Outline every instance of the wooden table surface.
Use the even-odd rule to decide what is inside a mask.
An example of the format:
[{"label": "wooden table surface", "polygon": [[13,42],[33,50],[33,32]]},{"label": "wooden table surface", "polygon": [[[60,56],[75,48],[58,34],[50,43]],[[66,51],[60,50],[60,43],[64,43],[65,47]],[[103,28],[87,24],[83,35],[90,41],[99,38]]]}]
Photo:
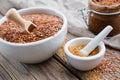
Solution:
[{"label": "wooden table surface", "polygon": [[[96,68],[92,70],[88,71],[80,71],[73,68],[71,66],[68,62],[65,56],[63,49],[64,43],[63,46],[57,51],[55,55],[48,60],[44,62],[36,64],[26,64],[17,62],[12,60],[12,61],[7,59],[1,55],[0,56],[0,80],[120,80],[120,51],[112,49],[112,48],[107,47],[107,49],[105,57],[102,61],[102,63]],[[65,42],[71,39],[77,37],[68,33],[68,35]]]}]

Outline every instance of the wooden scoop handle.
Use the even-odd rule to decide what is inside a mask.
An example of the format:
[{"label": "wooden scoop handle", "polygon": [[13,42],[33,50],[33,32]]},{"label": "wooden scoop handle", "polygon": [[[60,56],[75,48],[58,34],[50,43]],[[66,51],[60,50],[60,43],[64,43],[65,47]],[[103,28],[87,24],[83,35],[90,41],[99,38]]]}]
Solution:
[{"label": "wooden scoop handle", "polygon": [[25,26],[25,21],[20,15],[17,11],[17,10],[13,8],[11,9],[7,12],[5,16],[9,19],[15,22],[20,25],[20,26],[24,28]]}]

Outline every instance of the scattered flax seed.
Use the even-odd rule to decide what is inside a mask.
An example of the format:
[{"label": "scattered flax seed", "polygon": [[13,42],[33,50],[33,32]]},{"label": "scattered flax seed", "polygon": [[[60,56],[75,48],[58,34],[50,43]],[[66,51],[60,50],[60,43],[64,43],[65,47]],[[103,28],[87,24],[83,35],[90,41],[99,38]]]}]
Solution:
[{"label": "scattered flax seed", "polygon": [[32,21],[35,25],[36,23],[37,28],[33,29],[33,31],[29,34],[23,30],[20,26],[13,22],[9,20],[7,21],[2,25],[1,24],[0,31],[0,38],[1,38],[7,41],[15,43],[26,43],[33,42],[47,38],[56,34],[62,27],[63,23],[62,19],[56,16],[48,14],[28,14],[30,15],[26,14],[28,15],[22,15],[22,16],[24,19]]},{"label": "scattered flax seed", "polygon": [[[84,49],[85,45],[79,45],[77,46],[69,46],[68,48],[70,52],[74,55],[84,57],[84,55],[80,54],[79,50],[80,51],[83,47]],[[90,56],[97,55],[95,54],[99,53],[99,48],[98,47],[94,49],[89,55]]]},{"label": "scattered flax seed", "polygon": [[87,72],[90,79],[91,80],[102,80],[100,76],[101,75],[96,74],[93,72],[89,72],[91,71]]},{"label": "scattered flax seed", "polygon": [[[119,63],[120,58],[116,56],[111,55],[107,55],[112,53],[107,53],[105,56],[105,57],[102,61],[100,65],[99,65],[94,69],[88,72],[90,73],[93,72],[91,73],[102,75],[104,76],[105,73],[107,77],[108,75],[106,74],[110,74],[111,76],[115,76],[111,79],[116,80],[120,80],[120,75],[119,77],[120,73],[120,63],[119,65],[120,61]],[[101,77],[102,77],[102,76],[101,75]]]},{"label": "scattered flax seed", "polygon": [[56,53],[66,62],[67,62],[67,61],[64,51],[64,46],[67,41],[68,40],[65,40],[61,47],[58,49]]}]

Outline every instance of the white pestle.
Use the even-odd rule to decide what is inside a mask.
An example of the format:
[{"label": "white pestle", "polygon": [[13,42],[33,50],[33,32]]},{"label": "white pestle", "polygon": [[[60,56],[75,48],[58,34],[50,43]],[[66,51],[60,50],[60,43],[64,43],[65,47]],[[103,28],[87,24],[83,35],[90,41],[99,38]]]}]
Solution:
[{"label": "white pestle", "polygon": [[80,51],[81,54],[85,56],[88,56],[98,45],[107,35],[111,32],[113,28],[110,26],[106,26],[108,27],[104,28],[104,30],[103,30],[93,39],[81,50]]}]

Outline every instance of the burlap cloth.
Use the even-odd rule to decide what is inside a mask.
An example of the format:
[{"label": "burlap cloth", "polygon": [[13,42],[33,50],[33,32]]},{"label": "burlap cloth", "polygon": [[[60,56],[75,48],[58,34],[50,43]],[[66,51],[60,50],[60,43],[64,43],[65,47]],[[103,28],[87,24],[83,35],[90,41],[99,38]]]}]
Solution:
[{"label": "burlap cloth", "polygon": [[[96,36],[91,32],[88,29],[83,19],[83,15],[81,14],[79,10],[85,7],[87,7],[88,1],[89,0],[0,0],[0,15],[1,13],[0,18],[8,11],[6,10],[8,10],[13,7],[17,9],[19,9],[29,7],[33,7],[37,6],[48,7],[54,8],[58,10],[59,10],[64,13],[68,20],[68,31],[73,34],[80,37],[92,37]],[[111,46],[113,48],[120,50],[120,34],[119,34],[115,36],[114,36],[109,39],[106,39],[104,40],[105,44]]]}]

